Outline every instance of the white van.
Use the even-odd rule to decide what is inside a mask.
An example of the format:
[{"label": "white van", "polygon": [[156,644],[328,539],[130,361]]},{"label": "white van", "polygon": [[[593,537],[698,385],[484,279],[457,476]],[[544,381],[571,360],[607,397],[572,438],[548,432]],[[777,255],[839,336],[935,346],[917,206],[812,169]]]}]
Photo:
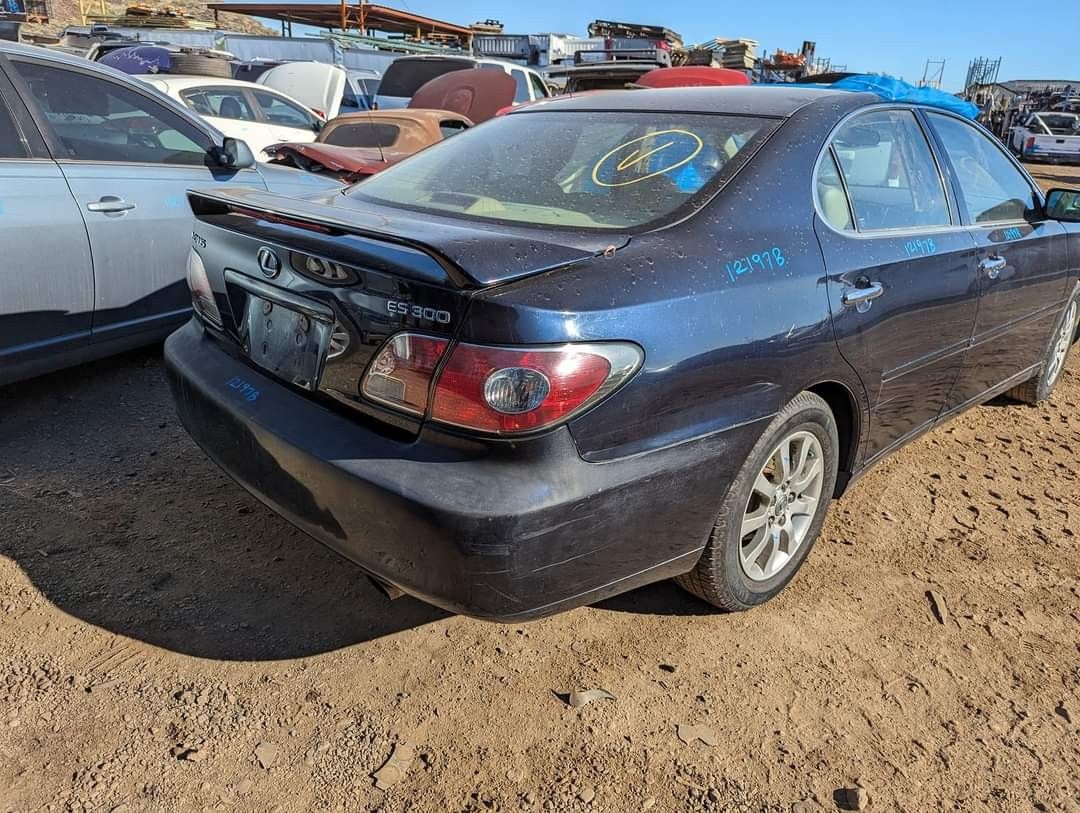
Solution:
[{"label": "white van", "polygon": [[473,68],[501,70],[510,75],[516,82],[515,104],[545,98],[551,95],[546,83],[540,74],[529,68],[501,60],[460,56],[425,55],[400,57],[390,64],[383,75],[376,98],[378,109],[390,109],[406,107],[409,101],[418,89],[427,82],[448,72]]}]

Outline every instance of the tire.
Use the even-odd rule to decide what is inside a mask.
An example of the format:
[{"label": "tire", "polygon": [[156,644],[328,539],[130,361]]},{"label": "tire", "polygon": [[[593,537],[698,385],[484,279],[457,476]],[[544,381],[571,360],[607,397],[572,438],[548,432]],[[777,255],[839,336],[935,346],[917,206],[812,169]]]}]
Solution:
[{"label": "tire", "polygon": [[194,53],[177,53],[170,56],[170,74],[208,76],[218,78],[232,78],[232,71],[230,62],[224,58]]},{"label": "tire", "polygon": [[[817,538],[834,491],[837,476],[839,442],[836,421],[827,403],[814,393],[802,392],[789,402],[771,422],[748,455],[722,502],[719,513],[701,558],[693,570],[674,579],[680,586],[707,602],[726,611],[742,611],[766,602],[782,590],[800,568]],[[810,512],[802,501],[794,499],[795,491],[776,490],[775,494],[790,494],[793,502],[765,505],[762,490],[755,485],[762,475],[769,486],[776,475],[766,471],[775,464],[774,451],[783,442],[809,442],[811,458],[821,460],[821,476],[817,497]],[[759,566],[760,556],[744,564],[744,560],[759,543],[758,531],[751,531],[744,546],[743,522],[758,522],[762,510],[771,517],[777,509],[784,513],[762,527],[767,535],[781,520],[793,524],[799,516],[799,541],[778,560],[769,558],[767,564],[781,563],[775,573]],[[792,457],[797,457],[802,446],[794,445],[796,452]],[[761,556],[769,556],[767,546]],[[781,556],[780,545],[774,555]],[[818,443],[815,449],[811,437]]]},{"label": "tire", "polygon": [[1050,338],[1039,374],[1006,392],[1006,397],[1031,405],[1036,405],[1049,398],[1059,381],[1065,367],[1077,333],[1077,326],[1080,321],[1080,283],[1076,283],[1061,313]]}]

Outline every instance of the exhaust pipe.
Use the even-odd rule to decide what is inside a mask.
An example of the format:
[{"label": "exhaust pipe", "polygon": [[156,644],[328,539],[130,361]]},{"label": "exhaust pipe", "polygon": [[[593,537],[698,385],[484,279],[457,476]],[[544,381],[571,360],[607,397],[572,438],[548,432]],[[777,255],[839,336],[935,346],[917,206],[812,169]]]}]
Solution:
[{"label": "exhaust pipe", "polygon": [[369,581],[382,593],[391,601],[398,599],[406,594],[399,588],[372,575],[367,574]]}]

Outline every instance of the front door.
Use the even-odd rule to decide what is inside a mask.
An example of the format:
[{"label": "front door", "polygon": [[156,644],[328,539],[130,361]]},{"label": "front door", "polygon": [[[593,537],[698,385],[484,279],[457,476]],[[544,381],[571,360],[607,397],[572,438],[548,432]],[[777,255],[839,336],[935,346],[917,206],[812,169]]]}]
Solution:
[{"label": "front door", "polygon": [[48,155],[42,141],[12,88],[0,72],[0,243],[5,249],[0,266],[0,384],[67,364],[89,340],[93,308],[93,271],[87,234],[79,209],[59,168]]},{"label": "front door", "polygon": [[53,152],[85,219],[94,265],[95,295],[92,341],[104,341],[164,332],[187,317],[191,303],[185,280],[193,217],[186,199],[186,190],[225,182],[265,187],[255,170],[223,171],[209,158],[210,136],[151,96],[122,83],[66,66],[19,58],[14,64],[49,141]]},{"label": "front door", "polygon": [[817,208],[816,229],[828,271],[828,288],[835,335],[841,353],[859,374],[870,400],[871,414],[863,455],[870,462],[936,420],[961,369],[974,324],[977,304],[976,247],[970,234],[962,227],[922,127],[912,109],[878,109],[861,114],[842,126],[821,158],[817,174]]},{"label": "front door", "polygon": [[965,120],[943,113],[925,113],[952,168],[963,217],[978,247],[980,300],[972,344],[961,375],[950,398],[949,408],[958,408],[980,399],[991,389],[1027,375],[1041,362],[1067,292],[1067,237],[1062,224],[1045,218],[1040,199],[1032,185],[996,140]]}]

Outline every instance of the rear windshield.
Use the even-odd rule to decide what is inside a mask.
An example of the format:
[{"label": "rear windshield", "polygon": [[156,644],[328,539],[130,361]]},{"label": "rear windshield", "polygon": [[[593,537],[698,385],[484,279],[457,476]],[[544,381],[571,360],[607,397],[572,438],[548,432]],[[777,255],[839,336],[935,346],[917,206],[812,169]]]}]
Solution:
[{"label": "rear windshield", "polygon": [[577,228],[624,230],[664,220],[712,193],[777,126],[779,120],[744,116],[643,112],[537,112],[505,116],[468,131],[352,187],[349,194],[379,202],[467,218]]},{"label": "rear windshield", "polygon": [[1076,115],[1064,113],[1058,114],[1048,113],[1038,114],[1038,116],[1050,132],[1055,135],[1075,135],[1080,134],[1080,118]]},{"label": "rear windshield", "polygon": [[383,96],[411,98],[420,87],[429,81],[446,73],[474,67],[474,63],[467,60],[444,59],[436,60],[420,60],[398,59],[388,67],[379,86],[378,93]]},{"label": "rear windshield", "polygon": [[327,144],[345,147],[359,148],[390,147],[397,141],[400,130],[397,125],[387,123],[369,122],[359,122],[334,126],[322,141]]}]

